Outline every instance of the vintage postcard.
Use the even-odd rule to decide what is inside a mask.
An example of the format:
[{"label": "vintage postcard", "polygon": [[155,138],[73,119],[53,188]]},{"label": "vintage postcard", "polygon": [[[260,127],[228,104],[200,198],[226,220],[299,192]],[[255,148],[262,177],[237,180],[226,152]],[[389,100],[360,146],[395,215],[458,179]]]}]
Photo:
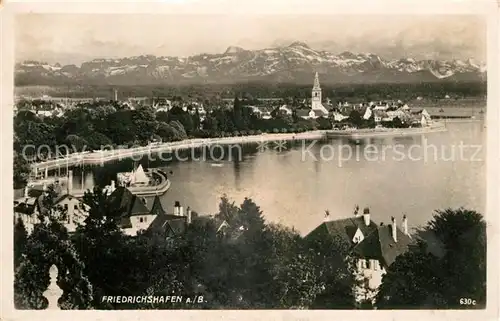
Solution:
[{"label": "vintage postcard", "polygon": [[328,320],[335,319],[470,319],[493,320],[498,318],[498,169],[498,9],[495,3],[462,1],[410,2],[325,1],[227,2],[202,1],[167,3],[6,3],[2,10],[2,86],[5,192],[2,215],[2,320],[90,318],[123,318]]}]

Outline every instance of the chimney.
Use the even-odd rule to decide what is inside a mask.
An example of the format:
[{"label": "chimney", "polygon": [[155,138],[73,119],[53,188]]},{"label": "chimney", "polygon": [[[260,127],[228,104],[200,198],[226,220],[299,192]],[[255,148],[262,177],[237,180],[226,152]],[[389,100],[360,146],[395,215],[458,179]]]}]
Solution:
[{"label": "chimney", "polygon": [[192,219],[192,215],[191,217],[192,213],[190,207],[188,206],[186,210],[187,219],[187,223],[190,224],[191,224]]},{"label": "chimney", "polygon": [[24,198],[28,198],[29,189],[28,186],[25,186],[24,191]]},{"label": "chimney", "polygon": [[184,214],[183,208],[181,205],[179,208],[179,213],[178,214],[179,216],[183,216]]},{"label": "chimney", "polygon": [[68,172],[67,189],[67,193],[69,196],[72,192],[73,182],[73,174],[72,170],[69,170]]},{"label": "chimney", "polygon": [[114,100],[117,101],[118,101],[118,93],[117,89],[114,89]]},{"label": "chimney", "polygon": [[179,201],[175,201],[174,206],[174,212],[173,214],[178,216],[180,211],[179,212],[180,207],[180,203]]},{"label": "chimney", "polygon": [[408,224],[406,215],[403,215],[402,224],[402,229],[404,234],[407,235],[408,235]]},{"label": "chimney", "polygon": [[111,192],[112,192],[116,189],[115,182],[113,179],[111,182]]},{"label": "chimney", "polygon": [[368,226],[370,225],[370,212],[368,207],[366,207],[365,209],[364,207],[363,213],[363,217],[365,225]]},{"label": "chimney", "polygon": [[397,243],[397,228],[396,221],[394,217],[391,217],[392,225],[392,237],[395,243],[396,241]]}]

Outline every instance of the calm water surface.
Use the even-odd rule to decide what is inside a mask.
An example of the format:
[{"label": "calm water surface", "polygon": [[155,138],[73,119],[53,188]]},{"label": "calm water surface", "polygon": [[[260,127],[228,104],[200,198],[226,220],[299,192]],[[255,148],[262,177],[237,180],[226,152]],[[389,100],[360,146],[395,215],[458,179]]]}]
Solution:
[{"label": "calm water surface", "polygon": [[[239,204],[245,197],[252,198],[261,208],[267,221],[281,223],[305,234],[323,221],[325,210],[334,218],[350,217],[356,203],[361,207],[369,206],[374,221],[389,223],[391,215],[399,219],[405,213],[408,217],[410,227],[420,226],[430,219],[435,209],[467,207],[484,213],[486,197],[485,164],[485,146],[475,153],[485,143],[486,131],[482,122],[447,123],[448,132],[430,134],[425,137],[408,137],[365,139],[357,142],[338,139],[314,143],[307,153],[303,151],[313,142],[298,142],[286,145],[286,149],[280,151],[273,149],[279,145],[271,143],[268,150],[258,151],[255,145],[245,147],[240,161],[237,150],[233,149],[233,159],[177,162],[148,161],[145,157],[139,162],[146,167],[163,167],[173,172],[171,189],[161,197],[165,208],[170,209],[176,200],[202,214],[212,214],[217,211],[220,197],[225,194]],[[123,160],[99,166],[75,168],[75,187],[82,184],[82,171],[84,184],[88,187],[94,184],[105,185],[115,178],[117,172],[133,170],[134,160]],[[340,162],[339,147],[343,150],[343,158]],[[353,156],[348,159],[348,149],[352,150]],[[427,146],[427,153],[423,152],[423,146]],[[381,154],[385,148],[385,157]]]}]

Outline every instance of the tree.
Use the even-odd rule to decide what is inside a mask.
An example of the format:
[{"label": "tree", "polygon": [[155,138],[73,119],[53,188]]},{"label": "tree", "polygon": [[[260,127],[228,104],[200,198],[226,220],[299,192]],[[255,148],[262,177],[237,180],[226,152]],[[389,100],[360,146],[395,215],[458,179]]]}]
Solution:
[{"label": "tree", "polygon": [[66,143],[67,143],[70,150],[70,151],[74,151],[75,149],[78,151],[83,151],[85,147],[86,148],[90,148],[88,146],[88,142],[84,139],[76,135],[71,134],[73,135],[68,135],[66,139]]},{"label": "tree", "polygon": [[[120,229],[121,216],[119,209],[119,205],[111,201],[103,190],[96,186],[92,191],[88,191],[84,194],[83,201],[88,208],[88,214],[83,223],[77,227],[76,231],[73,237],[73,241],[79,253],[79,255],[85,263],[85,272],[93,286],[96,296],[92,304],[96,307],[102,307],[103,303],[98,300],[99,295],[108,295],[119,294],[119,290],[124,291],[122,285],[127,276],[124,272],[130,267],[126,265],[126,260],[131,258],[129,253],[122,253],[126,248],[125,238]],[[124,269],[118,267],[125,265]],[[128,292],[122,292],[122,295]]]},{"label": "tree", "polygon": [[236,97],[234,101],[233,110],[232,117],[233,115],[233,122],[235,126],[238,130],[244,129],[243,114],[243,107],[241,101]]},{"label": "tree", "polygon": [[97,132],[87,132],[83,138],[88,144],[87,150],[99,150],[103,148],[104,146],[108,146],[112,144],[112,140],[105,135],[101,133]]},{"label": "tree", "polygon": [[61,213],[61,209],[54,206],[52,195],[53,190],[49,190],[44,198],[39,215],[39,223],[35,224],[33,231],[27,240],[24,252],[15,271],[14,294],[14,302],[17,309],[42,309],[46,308],[48,301],[42,296],[49,284],[49,269],[52,264],[56,265],[59,271],[57,283],[64,292],[59,301],[61,309],[86,309],[90,307],[93,295],[92,287],[84,272],[83,264],[69,238],[67,230],[60,222],[65,217],[65,213]]},{"label": "tree", "polygon": [[170,125],[164,122],[159,122],[156,134],[160,136],[164,142],[170,142],[175,140],[179,138],[180,135],[176,129]]},{"label": "tree", "polygon": [[266,227],[263,239],[267,244],[267,252],[262,253],[262,257],[267,257],[270,277],[271,282],[269,283],[267,291],[269,293],[267,299],[271,308],[307,308],[311,306],[317,296],[321,291],[321,285],[318,281],[312,256],[307,254],[307,249],[300,236],[297,232],[288,228],[278,225],[273,224]]},{"label": "tree", "polygon": [[348,121],[353,124],[353,125],[358,127],[362,125],[364,123],[364,119],[363,119],[361,114],[356,110],[352,110],[349,115]]},{"label": "tree", "polygon": [[[379,308],[400,308],[420,306],[433,309],[438,308],[480,308],[485,306],[486,302],[486,225],[480,213],[460,208],[455,210],[451,209],[440,210],[436,211],[433,217],[424,228],[418,231],[419,240],[416,245],[411,247],[410,251],[401,256],[389,267],[381,285],[376,301]],[[460,303],[460,298],[470,298],[476,301],[476,306],[468,306]]]},{"label": "tree", "polygon": [[179,121],[172,121],[168,124],[171,126],[176,130],[176,140],[186,139],[187,138],[187,134],[186,131],[183,126]]},{"label": "tree", "polygon": [[214,216],[217,218],[222,221],[223,220],[227,221],[230,225],[234,225],[234,221],[236,218],[238,214],[238,208],[235,204],[234,202],[230,202],[226,194],[221,197],[221,201],[219,204],[219,212]]},{"label": "tree", "polygon": [[15,151],[14,150],[13,171],[13,178],[14,188],[21,188],[25,186],[27,182],[30,171],[31,170],[29,165],[26,159],[25,158],[26,156],[20,154]]},{"label": "tree", "polygon": [[28,236],[23,220],[19,217],[14,227],[14,267],[15,267],[19,266],[21,258],[26,248],[27,240]]}]

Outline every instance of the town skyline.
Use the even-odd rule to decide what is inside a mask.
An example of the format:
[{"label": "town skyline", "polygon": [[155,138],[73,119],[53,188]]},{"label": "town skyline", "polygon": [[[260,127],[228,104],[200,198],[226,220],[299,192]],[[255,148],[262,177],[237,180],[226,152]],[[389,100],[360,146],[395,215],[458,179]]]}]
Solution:
[{"label": "town skyline", "polygon": [[[16,61],[33,60],[64,64],[80,64],[87,60],[120,58],[145,55],[186,57],[198,54],[222,54],[229,47],[234,46],[252,50],[286,46],[296,41],[304,42],[314,49],[340,53],[347,50],[356,53],[373,53],[388,59],[406,58],[425,59],[472,59],[482,62],[486,61],[486,22],[481,16],[466,15],[458,16],[415,16],[375,15],[368,20],[362,15],[323,16],[319,15],[288,16],[234,16],[226,17],[219,15],[137,15],[24,14],[16,16],[15,40],[16,44],[15,53]],[[185,26],[184,32],[179,33],[179,26]],[[119,28],[106,28],[111,24]],[[44,25],[44,28],[36,28],[37,25]]]}]

